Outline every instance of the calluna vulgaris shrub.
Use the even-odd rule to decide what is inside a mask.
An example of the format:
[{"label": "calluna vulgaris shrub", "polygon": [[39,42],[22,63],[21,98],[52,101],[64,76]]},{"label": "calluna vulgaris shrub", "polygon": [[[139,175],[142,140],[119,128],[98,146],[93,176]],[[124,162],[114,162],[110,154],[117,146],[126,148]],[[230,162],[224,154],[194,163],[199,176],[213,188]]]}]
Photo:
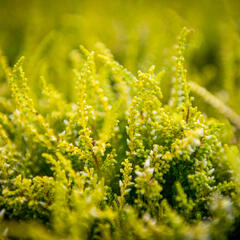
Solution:
[{"label": "calluna vulgaris shrub", "polygon": [[[0,239],[35,239],[39,240],[62,239],[123,239],[127,240],[142,239],[214,239],[218,240],[238,238],[240,223],[240,155],[238,145],[238,133],[233,129],[240,129],[240,117],[228,106],[197,83],[202,76],[210,81],[212,72],[205,69],[205,75],[190,74],[194,81],[190,81],[186,70],[185,51],[189,36],[196,34],[184,26],[173,48],[175,53],[165,68],[151,66],[147,71],[135,71],[136,65],[132,61],[136,52],[131,46],[127,56],[126,64],[131,68],[131,72],[117,61],[107,47],[102,43],[96,43],[93,52],[82,46],[72,49],[67,60],[59,61],[68,49],[61,41],[57,45],[61,54],[55,51],[56,56],[43,57],[60,35],[52,32],[43,40],[34,53],[25,59],[21,57],[13,67],[4,53],[0,53],[0,87],[0,171]],[[234,55],[232,48],[238,41],[231,35],[226,44],[221,56],[224,65],[223,69],[225,89],[231,94],[235,91],[233,78],[233,66],[239,57]],[[199,101],[195,101],[192,94],[208,103],[233,123],[205,116],[197,107]],[[172,78],[171,93],[167,92],[166,82]],[[237,96],[232,98],[231,107],[237,108]],[[48,81],[54,76],[59,76],[59,82]],[[67,88],[64,94],[59,89]],[[56,63],[53,68],[53,58]]]}]

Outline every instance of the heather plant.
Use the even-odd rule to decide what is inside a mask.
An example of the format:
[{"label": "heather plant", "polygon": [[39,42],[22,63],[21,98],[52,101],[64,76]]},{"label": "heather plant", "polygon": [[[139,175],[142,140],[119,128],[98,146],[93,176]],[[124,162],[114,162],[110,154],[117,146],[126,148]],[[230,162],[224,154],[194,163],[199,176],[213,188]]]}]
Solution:
[{"label": "heather plant", "polygon": [[101,43],[96,44],[95,51],[89,51],[82,46],[74,51],[71,56],[73,69],[71,76],[74,82],[73,95],[75,102],[68,101],[47,79],[47,75],[39,76],[41,91],[36,93],[30,88],[24,69],[24,59],[20,58],[13,68],[9,67],[4,56],[1,56],[2,73],[8,81],[11,97],[2,97],[1,112],[1,191],[0,196],[1,218],[1,234],[3,239],[11,239],[12,237],[36,239],[140,239],[226,239],[238,228],[239,214],[239,149],[230,143],[232,134],[228,124],[204,116],[193,104],[190,89],[194,90],[212,104],[216,103],[225,115],[238,127],[238,114],[224,110],[226,106],[213,96],[194,83],[189,84],[184,60],[187,38],[191,31],[184,27],[178,38],[173,59],[173,84],[169,104],[162,104],[163,95],[160,86],[166,75],[165,70],[156,73],[154,65],[146,72],[138,71],[136,76],[117,62],[109,50]]},{"label": "heather plant", "polygon": [[[185,0],[182,4],[175,1],[169,4],[140,1],[104,1],[101,5],[95,0],[93,5],[87,1],[66,3],[59,1],[58,8],[49,15],[43,2],[37,0],[20,4],[16,2],[16,19],[6,18],[10,29],[1,29],[0,43],[2,48],[0,57],[0,239],[82,239],[147,239],[239,239],[240,207],[240,166],[239,137],[240,121],[238,100],[239,96],[239,49],[238,24],[234,19],[234,0],[228,4],[222,1],[224,21],[218,21],[218,13],[211,17],[206,30],[206,20],[200,16],[193,18],[198,6]],[[179,8],[187,19],[193,19],[192,28],[181,26],[188,25],[179,13]],[[9,50],[9,36],[16,36],[16,44]],[[23,9],[32,17],[31,21],[20,13]],[[211,11],[216,5],[210,2],[206,11]],[[70,13],[59,17],[65,7]],[[54,1],[47,6],[54,9],[57,5]],[[129,22],[123,16],[124,11],[129,14]],[[2,2],[6,9],[10,9],[8,2]],[[95,16],[99,9],[105,14]],[[22,34],[18,35],[16,29],[21,30]],[[48,31],[50,26],[54,26],[54,30]],[[80,18],[77,13],[83,11]],[[158,10],[162,17],[158,19]],[[164,30],[160,33],[158,27]]]}]

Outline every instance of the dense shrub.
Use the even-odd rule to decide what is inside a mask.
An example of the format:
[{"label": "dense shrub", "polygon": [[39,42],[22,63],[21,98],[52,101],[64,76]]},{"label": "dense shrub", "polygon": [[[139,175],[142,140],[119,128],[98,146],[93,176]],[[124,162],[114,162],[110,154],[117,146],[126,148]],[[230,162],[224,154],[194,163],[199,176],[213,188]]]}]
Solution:
[{"label": "dense shrub", "polygon": [[[240,215],[240,166],[239,139],[240,118],[237,113],[239,106],[233,102],[239,98],[234,92],[240,90],[237,86],[238,73],[234,73],[240,54],[234,54],[233,48],[239,39],[230,34],[228,47],[222,51],[224,79],[223,88],[230,94],[229,106],[221,100],[221,93],[218,98],[200,85],[208,86],[212,78],[208,76],[214,73],[213,66],[206,65],[204,75],[200,74],[193,60],[197,41],[194,36],[193,30],[183,26],[177,39],[171,37],[173,48],[165,66],[163,60],[157,60],[158,66],[148,66],[160,52],[153,57],[133,51],[145,51],[143,46],[130,49],[126,58],[120,55],[124,52],[119,50],[118,61],[106,46],[99,42],[94,45],[91,51],[82,46],[69,50],[74,41],[68,38],[69,45],[64,46],[64,29],[48,34],[35,51],[25,50],[26,60],[22,57],[12,66],[18,48],[24,47],[19,43],[15,45],[15,54],[3,49],[0,58],[1,97],[0,102],[0,228],[1,239],[219,239],[238,238]],[[198,108],[205,109],[206,103],[212,106],[202,113]],[[186,68],[189,64],[193,69],[188,75]],[[212,91],[217,91],[217,84],[213,84]],[[122,61],[132,72],[118,62]],[[173,81],[169,92],[169,79]],[[191,92],[197,97],[195,102]],[[205,82],[200,78],[206,76]],[[147,18],[154,22],[155,18]],[[152,53],[153,49],[146,47]],[[189,81],[189,74],[193,81]],[[189,63],[185,61],[186,55]]]}]

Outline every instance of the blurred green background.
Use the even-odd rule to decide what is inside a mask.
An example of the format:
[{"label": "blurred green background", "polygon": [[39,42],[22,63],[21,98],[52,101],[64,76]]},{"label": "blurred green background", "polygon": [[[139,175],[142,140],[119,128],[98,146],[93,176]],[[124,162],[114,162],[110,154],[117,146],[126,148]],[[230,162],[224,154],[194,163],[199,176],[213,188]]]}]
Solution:
[{"label": "blurred green background", "polygon": [[[118,61],[135,74],[139,69],[145,71],[154,63],[157,71],[165,68],[167,72],[165,79],[161,84],[165,97],[164,102],[168,100],[171,76],[172,58],[177,36],[184,25],[194,30],[189,43],[186,59],[189,79],[197,82],[214,94],[240,114],[240,41],[239,37],[240,27],[240,1],[234,0],[211,0],[191,1],[185,0],[177,1],[131,0],[127,1],[121,0],[47,0],[0,0],[0,49],[12,66],[22,54],[26,57],[25,68],[35,92],[39,89],[39,75],[46,75],[49,82],[54,83],[59,90],[65,94],[68,100],[72,100],[71,96],[72,88],[71,73],[73,66],[71,59],[76,48],[81,44],[93,51],[97,42],[102,42],[111,50],[117,61]],[[212,116],[223,118],[220,114],[196,96],[196,101],[201,110]],[[8,91],[3,74],[1,74],[1,95],[7,95]]]}]

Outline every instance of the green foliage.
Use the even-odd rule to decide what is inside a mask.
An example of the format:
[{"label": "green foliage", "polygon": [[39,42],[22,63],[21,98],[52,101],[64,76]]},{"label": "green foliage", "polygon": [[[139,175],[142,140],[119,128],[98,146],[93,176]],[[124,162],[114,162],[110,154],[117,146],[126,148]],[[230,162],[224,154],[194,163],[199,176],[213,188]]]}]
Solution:
[{"label": "green foliage", "polygon": [[[220,44],[224,46],[219,57],[222,65],[223,80],[222,89],[231,95],[228,100],[224,99],[215,85],[207,90],[215,72],[207,65],[200,74],[198,66],[194,66],[196,47],[201,39],[200,33],[196,33],[184,26],[180,32],[180,26],[169,30],[169,42],[166,33],[149,34],[146,41],[143,30],[139,30],[139,36],[126,27],[129,39],[123,47],[111,34],[115,31],[106,28],[102,33],[103,38],[111,37],[112,41],[104,41],[113,49],[113,53],[94,35],[89,32],[88,26],[93,23],[96,31],[103,28],[97,24],[99,19],[93,17],[86,11],[86,19],[94,22],[86,24],[74,14],[65,15],[57,28],[46,36],[33,52],[38,36],[34,29],[35,23],[27,23],[26,34],[25,45],[21,43],[9,52],[3,48],[4,53],[0,54],[0,239],[97,239],[147,239],[220,239],[237,238],[240,219],[240,167],[239,134],[236,130],[240,128],[239,106],[233,102],[238,100],[238,96],[232,96],[237,89],[238,72],[235,68],[239,60],[239,53],[232,50],[239,43],[236,23],[231,20],[229,35],[225,37],[226,24],[218,25],[222,27]],[[144,15],[151,27],[160,25],[164,27],[164,22],[155,23],[156,17],[148,17],[160,8],[151,1],[152,8],[148,8],[146,3],[139,1],[135,11],[129,16],[133,22],[133,26],[138,26],[138,17]],[[161,12],[168,20],[172,19],[182,26],[182,19],[175,13],[164,7]],[[105,0],[105,12],[112,16],[107,7],[106,3],[119,10],[116,17],[121,18],[122,3],[118,1],[109,2]],[[38,1],[34,1],[36,6],[26,4],[37,15],[45,14],[38,9],[44,9]],[[45,19],[39,16],[34,18],[41,28],[45,29]],[[26,60],[22,57],[13,65],[17,54],[18,48],[22,48],[21,54],[26,54]],[[78,47],[75,41],[78,37],[89,49],[82,46]],[[134,4],[130,1],[125,4],[126,9],[134,9]],[[205,107],[205,102],[211,105],[214,114]],[[83,1],[79,6],[89,8],[88,2]],[[198,96],[195,101],[190,91]],[[158,44],[166,44],[166,49],[162,46],[157,47]],[[78,22],[84,28],[79,31]],[[121,32],[121,26],[114,29]],[[81,38],[88,33],[85,41]],[[96,10],[99,5],[94,0]],[[86,43],[87,39],[94,44]],[[165,49],[166,57],[161,50]],[[193,39],[187,40],[191,34]],[[127,20],[121,20],[127,25]],[[224,44],[228,40],[229,46]],[[169,89],[170,78],[172,83]]]}]

